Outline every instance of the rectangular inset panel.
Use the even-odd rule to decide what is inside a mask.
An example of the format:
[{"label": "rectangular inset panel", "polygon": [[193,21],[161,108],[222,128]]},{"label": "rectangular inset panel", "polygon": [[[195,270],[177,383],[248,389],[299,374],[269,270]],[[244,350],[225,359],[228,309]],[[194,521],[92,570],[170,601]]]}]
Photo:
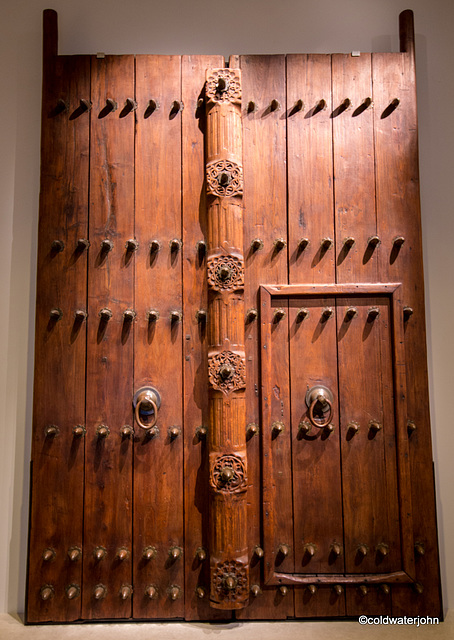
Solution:
[{"label": "rectangular inset panel", "polygon": [[127,241],[134,238],[134,112],[125,108],[126,100],[134,98],[134,58],[130,56],[108,56],[98,59],[92,57],[92,98],[90,152],[90,200],[87,353],[87,390],[85,490],[83,618],[129,618],[131,613],[132,551],[132,438],[122,435],[122,427],[132,425],[133,363],[133,322],[124,312],[134,309],[134,254],[126,248]]},{"label": "rectangular inset panel", "polygon": [[[246,392],[246,426],[254,424],[269,431],[270,425],[260,424],[259,390],[258,321],[251,310],[258,309],[258,285],[268,282],[287,282],[287,255],[286,142],[286,125],[285,56],[240,56],[239,60],[242,74],[243,156],[244,192],[243,196],[245,279],[245,338],[247,387]],[[260,437],[249,431],[247,438],[248,476],[248,524],[251,556],[250,585],[261,584],[263,561],[253,551],[256,546],[262,547],[260,516],[261,512]],[[237,612],[237,617],[243,619],[284,618],[293,614],[293,596],[292,589],[282,598],[273,587],[264,589],[259,596],[250,598],[250,604],[247,609]]]},{"label": "rectangular inset panel", "polygon": [[363,54],[357,57],[349,54],[332,55],[332,71],[333,101],[332,106],[335,209],[336,247],[336,282],[377,282],[378,267],[376,246],[369,244],[369,239],[376,234],[373,117],[371,66],[371,54]]},{"label": "rectangular inset panel", "polygon": [[[206,432],[200,427],[209,428],[208,389],[207,332],[208,318],[199,312],[207,311],[206,256],[207,225],[206,215],[204,146],[205,124],[205,104],[199,102],[203,92],[207,68],[221,68],[224,63],[223,56],[182,56],[182,99],[185,106],[182,116],[183,252],[183,279],[184,297],[183,301],[184,397],[184,478],[185,540],[185,618],[189,620],[230,619],[231,612],[213,609],[209,605],[210,582],[208,536],[209,529],[208,512],[209,478]],[[226,215],[227,225],[231,219]]]},{"label": "rectangular inset panel", "polygon": [[[135,325],[134,360],[134,391],[144,387],[154,387],[159,393],[161,398],[156,435],[134,423],[134,618],[183,617],[184,608],[183,509],[182,325],[181,224],[181,110],[172,107],[174,102],[181,103],[181,65],[179,56],[136,56],[136,82],[137,120],[135,154],[135,235],[139,245],[135,259],[135,295],[137,318]],[[152,111],[149,100],[154,100],[159,107]],[[154,557],[147,559],[147,551],[151,549]]]},{"label": "rectangular inset panel", "polygon": [[331,106],[331,55],[287,55],[287,82],[288,206],[289,278],[292,283],[312,282],[317,283],[335,282],[335,250],[322,244],[323,239],[334,239],[333,190],[333,158]]},{"label": "rectangular inset panel", "polygon": [[396,465],[396,431],[393,395],[392,340],[390,305],[388,299],[370,298],[337,298],[338,354],[342,465],[342,481],[344,516],[345,556],[345,569],[347,573],[384,573],[402,569]]},{"label": "rectangular inset panel", "polygon": [[[56,57],[44,69],[41,176],[38,263],[32,464],[28,592],[27,621],[31,622],[76,620],[80,617],[81,557],[82,551],[85,397],[86,280],[87,258],[85,247],[77,241],[88,237],[88,174],[89,116],[87,111],[78,110],[81,99],[90,100],[90,57]],[[77,585],[74,597],[69,598],[66,589],[71,584]],[[72,561],[67,554],[73,548],[78,550]],[[45,588],[50,590],[50,597],[43,599]]]}]

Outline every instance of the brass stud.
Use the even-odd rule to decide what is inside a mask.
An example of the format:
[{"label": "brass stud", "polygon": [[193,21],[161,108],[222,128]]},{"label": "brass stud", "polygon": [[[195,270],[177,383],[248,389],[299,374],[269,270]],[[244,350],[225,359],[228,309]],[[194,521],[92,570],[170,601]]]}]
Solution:
[{"label": "brass stud", "polygon": [[362,597],[366,596],[368,592],[368,589],[366,585],[360,585],[358,588],[359,591]]},{"label": "brass stud", "polygon": [[276,309],[275,310],[273,316],[275,322],[278,322],[284,318],[285,318],[286,314],[286,312],[284,309],[280,308]]},{"label": "brass stud", "polygon": [[334,243],[332,239],[328,237],[324,237],[321,241],[321,248],[326,251],[327,250],[333,247]]},{"label": "brass stud", "polygon": [[363,100],[362,104],[365,108],[366,109],[372,106],[373,106],[373,102],[371,98],[372,97],[367,97]]},{"label": "brass stud", "polygon": [[132,426],[126,424],[125,426],[124,424],[120,431],[122,437],[126,437],[124,438],[130,437],[134,435],[134,430]]},{"label": "brass stud", "polygon": [[106,101],[106,106],[103,108],[108,112],[112,112],[116,111],[118,106],[116,101],[111,98],[107,98]]},{"label": "brass stud", "polygon": [[94,549],[93,553],[95,560],[100,561],[106,558],[107,556],[107,549],[101,546],[99,546]]},{"label": "brass stud", "polygon": [[276,421],[272,423],[271,428],[272,432],[277,435],[281,434],[284,431],[285,427],[284,423],[279,421]]},{"label": "brass stud", "polygon": [[358,311],[357,308],[353,307],[349,307],[346,311],[346,317],[349,321],[358,315]]},{"label": "brass stud", "polygon": [[177,546],[173,546],[169,549],[168,553],[169,557],[174,561],[181,557],[183,551],[181,547]]},{"label": "brass stud", "polygon": [[75,562],[79,560],[81,558],[82,552],[81,548],[77,546],[73,546],[68,549],[68,556],[71,562]]},{"label": "brass stud", "polygon": [[335,429],[335,425],[332,423],[330,423],[323,428],[324,432],[328,434],[333,432]]},{"label": "brass stud", "polygon": [[131,585],[126,584],[121,586],[119,594],[122,600],[126,600],[132,596],[133,590]]},{"label": "brass stud", "polygon": [[206,560],[207,554],[206,550],[202,547],[198,547],[196,551],[196,556],[199,561],[202,562]]},{"label": "brass stud", "polygon": [[271,102],[269,106],[269,110],[272,112],[280,110],[281,106],[279,101],[276,99],[272,99]]},{"label": "brass stud", "polygon": [[301,322],[307,318],[309,317],[310,313],[308,309],[306,308],[300,308],[297,312],[296,316],[296,320],[297,322]]},{"label": "brass stud", "polygon": [[389,553],[389,546],[385,543],[379,543],[376,548],[377,553],[379,553],[382,557],[386,557]]},{"label": "brass stud", "polygon": [[81,424],[77,425],[73,428],[72,432],[75,437],[81,437],[85,436],[86,432],[86,429],[84,425],[79,425]]},{"label": "brass stud", "polygon": [[355,421],[352,421],[347,424],[347,433],[350,435],[354,435],[359,432],[360,427],[359,423]]},{"label": "brass stud", "polygon": [[158,101],[154,99],[149,99],[147,105],[146,109],[144,113],[144,117],[147,118],[153,113],[160,108],[160,105]]},{"label": "brass stud", "polygon": [[398,107],[400,103],[400,99],[396,98],[395,98],[391,101],[390,106],[391,107],[394,109]]},{"label": "brass stud", "polygon": [[77,309],[74,314],[75,319],[80,322],[81,322],[86,319],[88,314],[87,313],[85,310],[81,309]]},{"label": "brass stud", "polygon": [[40,590],[40,595],[42,600],[45,601],[49,600],[53,598],[55,594],[54,587],[51,585],[44,585]]},{"label": "brass stud", "polygon": [[181,240],[177,238],[174,238],[170,240],[169,244],[171,252],[178,252],[181,248],[182,244]]},{"label": "brass stud", "polygon": [[81,98],[79,101],[79,109],[83,112],[87,112],[91,110],[92,106],[92,104],[90,100]]},{"label": "brass stud", "polygon": [[325,99],[320,99],[316,104],[314,109],[314,113],[317,113],[327,108],[327,103]]},{"label": "brass stud", "polygon": [[204,587],[200,586],[198,586],[195,591],[198,598],[201,599],[205,598],[206,594],[206,591]]},{"label": "brass stud", "polygon": [[264,245],[263,240],[262,240],[259,238],[255,238],[251,241],[251,245],[250,246],[252,251],[255,252],[263,249]]},{"label": "brass stud", "polygon": [[174,439],[181,435],[181,428],[177,426],[170,426],[168,430],[168,434],[171,439]]},{"label": "brass stud", "polygon": [[309,245],[310,243],[309,239],[305,237],[302,237],[298,242],[297,247],[300,252],[304,251]]},{"label": "brass stud", "polygon": [[360,544],[357,548],[357,552],[360,556],[365,557],[367,554],[369,550],[368,546],[365,544]]},{"label": "brass stud", "polygon": [[126,309],[123,314],[124,321],[131,322],[136,318],[136,312],[132,309]]},{"label": "brass stud", "polygon": [[137,240],[133,239],[128,239],[125,245],[126,250],[131,253],[137,251],[139,247],[139,244]]},{"label": "brass stud", "polygon": [[47,425],[44,432],[45,433],[45,437],[55,437],[59,435],[60,431],[59,427],[55,425]]},{"label": "brass stud", "polygon": [[258,424],[254,423],[249,423],[246,428],[246,434],[248,438],[250,438],[257,434],[258,434],[259,430]]},{"label": "brass stud", "polygon": [[97,427],[96,432],[97,436],[100,438],[107,438],[110,434],[110,430],[106,425],[102,424]]},{"label": "brass stud", "polygon": [[103,253],[107,253],[113,250],[113,246],[114,246],[112,241],[108,239],[104,239],[101,243],[101,252]]},{"label": "brass stud", "polygon": [[57,102],[56,107],[52,110],[52,115],[57,115],[64,112],[69,110],[69,104],[63,99],[61,98],[57,100]]},{"label": "brass stud", "polygon": [[263,558],[264,556],[264,550],[258,545],[254,547],[253,553],[259,558]]},{"label": "brass stud", "polygon": [[304,109],[304,104],[302,99],[298,99],[294,104],[291,110],[292,113],[295,113]]},{"label": "brass stud", "polygon": [[248,101],[247,108],[247,113],[249,114],[256,111],[257,109],[256,103],[255,102],[251,100],[252,101]]},{"label": "brass stud", "polygon": [[229,575],[224,579],[223,583],[225,588],[230,591],[234,590],[236,587],[238,582],[236,578],[233,576]]},{"label": "brass stud", "polygon": [[311,430],[312,428],[312,424],[308,421],[307,420],[303,420],[303,421],[299,423],[298,428],[300,432],[304,434],[308,434]]},{"label": "brass stud", "polygon": [[70,584],[66,589],[66,594],[67,598],[71,600],[76,598],[80,596],[80,589],[79,585],[75,584]]},{"label": "brass stud", "polygon": [[355,238],[350,236],[351,237],[347,237],[343,240],[343,244],[344,248],[349,249],[355,244]]},{"label": "brass stud", "polygon": [[257,597],[262,593],[261,590],[260,586],[257,584],[253,584],[250,589],[253,596],[256,597]]},{"label": "brass stud", "polygon": [[207,311],[204,309],[199,309],[196,313],[196,319],[199,324],[202,324],[206,322],[207,316]]},{"label": "brass stud", "polygon": [[368,242],[367,243],[370,248],[374,248],[378,246],[381,242],[380,238],[376,235],[373,235],[368,238]]},{"label": "brass stud", "polygon": [[416,541],[415,546],[414,545],[415,554],[418,556],[423,556],[425,553],[425,546],[423,542]]},{"label": "brass stud", "polygon": [[390,593],[390,588],[388,584],[381,584],[380,587],[380,589],[384,595],[389,595]]},{"label": "brass stud", "polygon": [[286,585],[282,585],[279,587],[279,591],[281,595],[281,596],[285,597],[288,593],[288,587]]},{"label": "brass stud", "polygon": [[312,596],[314,596],[316,594],[317,590],[317,586],[313,584],[308,584],[306,588],[308,588],[307,589],[311,595]]},{"label": "brass stud", "polygon": [[249,308],[246,314],[246,319],[248,323],[249,323],[257,319],[258,315],[258,312],[256,308]]},{"label": "brass stud", "polygon": [[148,322],[155,322],[158,320],[159,316],[160,315],[158,310],[152,309],[147,311],[147,316]]},{"label": "brass stud", "polygon": [[397,248],[400,248],[405,242],[405,238],[402,236],[397,236],[393,238],[393,246]]},{"label": "brass stud", "polygon": [[50,315],[51,319],[57,321],[61,319],[63,315],[63,311],[61,309],[57,308],[52,308],[50,312]]},{"label": "brass stud", "polygon": [[281,251],[287,244],[286,240],[284,238],[280,237],[275,240],[273,245],[275,249],[275,251]]},{"label": "brass stud", "polygon": [[181,312],[177,310],[173,310],[170,314],[170,319],[172,323],[178,323],[182,321],[182,317],[183,317]]},{"label": "brass stud", "polygon": [[116,553],[117,558],[121,561],[124,561],[130,558],[130,553],[128,549],[124,547],[122,547],[117,550],[117,555]]},{"label": "brass stud", "polygon": [[382,424],[379,422],[375,420],[370,420],[369,423],[369,430],[373,432],[373,433],[377,433],[378,431],[382,430]]},{"label": "brass stud", "polygon": [[409,307],[410,306],[405,306],[403,309],[403,311],[404,321],[408,321],[408,319],[412,316],[414,312],[413,308]]},{"label": "brass stud", "polygon": [[158,587],[155,585],[147,585],[145,589],[145,595],[150,599],[157,599],[158,595]]},{"label": "brass stud", "polygon": [[342,548],[340,544],[336,542],[334,542],[331,546],[331,550],[334,555],[338,557],[342,554]]},{"label": "brass stud", "polygon": [[170,115],[176,116],[179,112],[183,110],[183,102],[177,101],[179,100],[173,100],[171,104],[170,111]]},{"label": "brass stud", "polygon": [[286,544],[281,543],[278,547],[278,554],[279,554],[285,557],[289,555],[290,550],[289,546]]},{"label": "brass stud", "polygon": [[59,253],[63,251],[65,246],[63,241],[57,239],[52,242],[51,247],[52,252],[57,253]]},{"label": "brass stud", "polygon": [[228,466],[221,468],[220,474],[221,480],[226,483],[227,482],[231,481],[234,477],[235,473],[234,474],[234,469],[231,467],[226,467]]},{"label": "brass stud", "polygon": [[424,589],[423,585],[419,582],[415,582],[413,585],[413,590],[414,590],[416,594],[420,595],[423,593]]},{"label": "brass stud", "polygon": [[79,238],[77,241],[77,251],[82,252],[88,249],[90,245],[90,243],[88,239],[83,238]]},{"label": "brass stud", "polygon": [[157,549],[153,546],[148,546],[144,548],[142,552],[142,556],[143,560],[148,561],[149,561],[155,558],[157,554]]},{"label": "brass stud", "polygon": [[219,377],[224,381],[229,379],[234,373],[234,368],[228,365],[224,365],[219,368]]},{"label": "brass stud", "polygon": [[56,553],[54,549],[50,548],[46,548],[43,552],[42,557],[43,561],[48,562],[52,561],[56,558]]},{"label": "brass stud", "polygon": [[407,423],[407,431],[409,436],[411,436],[417,429],[417,427],[414,421],[410,420],[408,420]]},{"label": "brass stud", "polygon": [[333,586],[333,590],[337,596],[338,596],[342,595],[344,589],[342,585],[341,584],[337,584]]},{"label": "brass stud", "polygon": [[352,104],[350,99],[349,98],[345,98],[342,102],[339,108],[340,109],[343,111],[347,110],[351,105]]},{"label": "brass stud", "polygon": [[196,428],[196,435],[200,441],[206,438],[208,432],[208,428],[205,426],[201,425]]},{"label": "brass stud", "polygon": [[111,310],[107,308],[104,308],[99,311],[99,316],[103,322],[107,322],[112,318],[113,314]]},{"label": "brass stud", "polygon": [[168,593],[169,593],[170,599],[174,601],[180,597],[181,590],[180,587],[176,585],[173,585],[169,588]]},{"label": "brass stud", "polygon": [[334,316],[334,312],[333,308],[329,307],[326,307],[322,312],[321,316],[323,321],[325,321],[333,317]]},{"label": "brass stud", "polygon": [[368,321],[372,321],[376,319],[380,314],[380,309],[377,307],[372,307],[368,309]]},{"label": "brass stud", "polygon": [[138,105],[136,101],[132,98],[127,97],[125,103],[125,108],[129,110],[127,111],[131,111],[136,110]]},{"label": "brass stud", "polygon": [[315,544],[311,543],[308,543],[304,545],[304,553],[309,556],[312,557],[315,555],[317,548]]},{"label": "brass stud", "polygon": [[205,240],[201,240],[196,243],[196,252],[198,253],[199,257],[203,257],[206,253],[207,249],[207,244]]},{"label": "brass stud", "polygon": [[150,242],[149,246],[150,252],[153,253],[159,252],[161,246],[160,242],[156,239],[154,239]]},{"label": "brass stud", "polygon": [[96,585],[93,591],[93,597],[97,600],[101,600],[105,598],[107,594],[107,590],[105,586],[101,584],[97,585]]}]

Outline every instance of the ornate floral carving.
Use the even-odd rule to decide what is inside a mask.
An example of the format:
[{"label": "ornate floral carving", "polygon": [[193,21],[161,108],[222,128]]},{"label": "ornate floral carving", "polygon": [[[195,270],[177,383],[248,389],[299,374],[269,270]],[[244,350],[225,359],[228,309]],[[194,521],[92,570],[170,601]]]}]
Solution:
[{"label": "ornate floral carving", "polygon": [[207,191],[213,195],[224,197],[242,195],[243,191],[243,184],[242,167],[234,162],[225,159],[208,163],[206,167],[207,175]]},{"label": "ornate floral carving", "polygon": [[244,459],[238,455],[234,454],[223,454],[216,458],[210,472],[210,485],[216,491],[227,494],[231,494],[240,493],[246,490],[246,467]]},{"label": "ornate floral carving", "polygon": [[246,566],[241,562],[234,560],[227,560],[219,563],[215,566],[212,578],[212,585],[215,595],[221,600],[231,602],[241,601],[248,598],[248,579]]},{"label": "ornate floral carving", "polygon": [[241,83],[239,71],[231,69],[222,68],[211,70],[206,82],[206,94],[207,100],[215,103],[226,102],[230,102],[234,104],[241,104]]},{"label": "ornate floral carving", "polygon": [[213,388],[221,391],[226,394],[246,387],[245,378],[245,362],[242,356],[229,350],[225,350],[221,352],[210,356],[209,355],[208,364],[209,381]]},{"label": "ornate floral carving", "polygon": [[208,285],[217,291],[232,291],[244,288],[244,270],[243,261],[234,256],[228,255],[208,259]]}]

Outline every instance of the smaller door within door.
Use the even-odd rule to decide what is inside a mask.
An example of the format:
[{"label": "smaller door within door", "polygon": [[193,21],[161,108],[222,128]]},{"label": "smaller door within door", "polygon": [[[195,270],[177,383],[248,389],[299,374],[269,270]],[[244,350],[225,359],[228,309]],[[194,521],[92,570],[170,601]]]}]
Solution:
[{"label": "smaller door within door", "polygon": [[411,512],[406,476],[405,423],[403,380],[404,371],[400,337],[402,314],[399,319],[398,286],[360,287],[361,291],[351,285],[323,287],[318,294],[311,287],[262,287],[262,399],[263,431],[265,563],[268,581],[308,582],[321,573],[330,583],[342,576],[348,584],[370,579],[384,582],[393,574],[399,574],[398,581],[410,581],[412,538],[408,523]]}]

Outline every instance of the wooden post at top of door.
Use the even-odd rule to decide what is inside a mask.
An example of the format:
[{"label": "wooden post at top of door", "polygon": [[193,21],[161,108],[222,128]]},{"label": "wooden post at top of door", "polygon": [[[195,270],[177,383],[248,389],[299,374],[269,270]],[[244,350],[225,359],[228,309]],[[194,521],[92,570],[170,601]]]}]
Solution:
[{"label": "wooden post at top of door", "polygon": [[241,79],[239,69],[208,69],[206,87],[207,112],[206,147],[207,160],[206,171],[208,233],[207,278],[209,290],[208,315],[208,337],[209,341],[208,370],[210,389],[209,460],[210,470],[210,572],[211,576],[210,603],[212,607],[222,609],[240,609],[247,605],[249,593],[246,486],[247,482],[245,412],[244,293],[243,218],[242,198],[243,188],[241,110]]}]

